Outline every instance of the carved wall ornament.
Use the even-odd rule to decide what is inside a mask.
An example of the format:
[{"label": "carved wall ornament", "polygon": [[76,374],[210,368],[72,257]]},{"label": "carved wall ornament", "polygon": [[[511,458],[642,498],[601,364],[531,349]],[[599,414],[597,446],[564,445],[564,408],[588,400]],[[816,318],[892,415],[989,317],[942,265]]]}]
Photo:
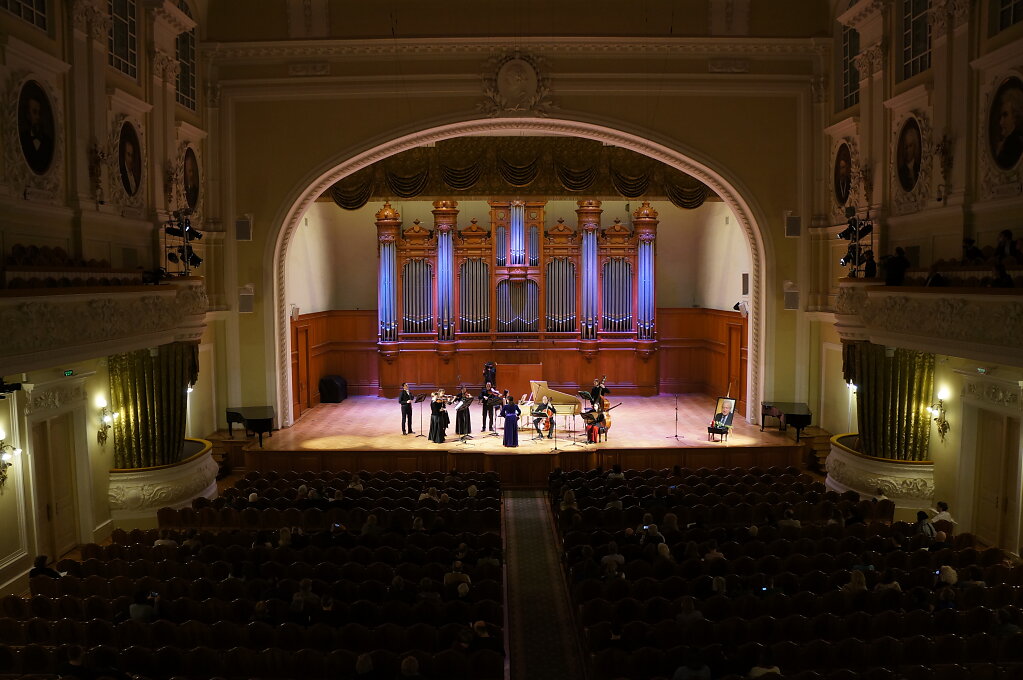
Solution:
[{"label": "carved wall ornament", "polygon": [[1023,93],[1023,67],[995,73],[982,84],[977,134],[978,154],[981,196],[988,199],[1014,197],[1023,194]]},{"label": "carved wall ornament", "polygon": [[84,385],[80,380],[74,384],[58,385],[48,388],[34,390],[29,394],[25,409],[26,415],[47,410],[57,410],[69,404],[85,401],[87,397]]},{"label": "carved wall ornament", "polygon": [[555,106],[550,98],[550,79],[543,74],[542,62],[539,57],[517,51],[490,60],[483,75],[483,89],[484,101],[478,105],[478,110],[491,117],[502,115],[532,115],[547,116]]},{"label": "carved wall ornament", "polygon": [[3,160],[6,183],[23,199],[55,204],[62,202],[64,190],[64,126],[62,117],[63,103],[58,91],[48,80],[28,70],[16,70],[8,76],[4,98],[2,119],[4,147]]},{"label": "carved wall ornament", "polygon": [[954,25],[957,28],[963,25],[969,20],[973,4],[973,0],[950,0],[949,7]]},{"label": "carved wall ornament", "polygon": [[215,496],[218,466],[208,451],[204,456],[184,464],[155,470],[146,470],[109,473],[108,501],[113,518],[154,515],[161,507],[185,507],[198,495]]},{"label": "carved wall ornament", "polygon": [[904,112],[896,121],[892,130],[890,146],[891,151],[890,166],[891,191],[893,206],[893,214],[902,215],[918,211],[928,205],[931,193],[932,133],[929,115],[921,110],[915,109]]},{"label": "carved wall ornament", "polygon": [[75,0],[72,9],[72,16],[74,27],[81,32],[86,33],[94,40],[106,42],[110,30],[111,20],[106,5],[98,0]]},{"label": "carved wall ornament", "polygon": [[853,58],[854,64],[861,77],[872,76],[883,69],[886,63],[886,55],[885,42],[882,41],[861,49],[859,54]]},{"label": "carved wall ornament", "polygon": [[945,0],[932,0],[932,4],[928,10],[928,21],[930,28],[932,40],[946,36],[949,22],[949,11],[947,6]]},{"label": "carved wall ornament", "polygon": [[113,120],[107,145],[107,158],[108,194],[111,202],[123,208],[134,209],[134,213],[139,213],[145,204],[145,190],[148,174],[148,162],[145,129],[140,119],[126,114],[117,114]]},{"label": "carved wall ornament", "polygon": [[964,394],[969,399],[999,407],[1013,410],[1018,412],[1023,410],[1023,401],[1020,388],[997,384],[987,380],[966,378],[964,382]]},{"label": "carved wall ornament", "polygon": [[840,492],[854,490],[867,497],[874,495],[879,488],[900,507],[927,507],[934,495],[933,464],[907,464],[902,461],[873,459],[855,455],[832,443],[831,450],[826,460],[827,479],[826,487]]},{"label": "carved wall ornament", "polygon": [[955,137],[946,131],[942,135],[935,146],[935,153],[938,158],[942,184],[944,184],[946,194],[951,191],[950,183],[952,171],[954,165]]}]

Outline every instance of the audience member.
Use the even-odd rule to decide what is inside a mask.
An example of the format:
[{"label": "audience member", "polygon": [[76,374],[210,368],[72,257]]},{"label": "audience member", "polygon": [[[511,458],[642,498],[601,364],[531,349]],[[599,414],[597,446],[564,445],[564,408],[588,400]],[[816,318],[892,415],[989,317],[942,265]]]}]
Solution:
[{"label": "audience member", "polygon": [[953,525],[957,524],[949,512],[949,506],[947,502],[940,501],[936,504],[936,508],[931,508],[930,511],[935,515],[931,518],[930,522],[946,521],[952,523]]},{"label": "audience member", "polygon": [[876,591],[880,591],[889,589],[902,592],[901,583],[896,579],[894,571],[891,569],[886,569],[883,573],[880,579],[873,589]]},{"label": "audience member", "polygon": [[867,587],[864,572],[859,570],[855,570],[850,572],[849,582],[840,589],[847,594],[854,594],[867,591]]},{"label": "audience member", "polygon": [[917,520],[914,526],[914,533],[923,535],[931,539],[935,538],[936,530],[927,517],[927,513],[921,510],[917,512]]},{"label": "audience member", "polygon": [[163,546],[178,547],[177,541],[171,538],[168,530],[164,529],[159,532],[159,538],[154,542],[154,546]]},{"label": "audience member", "polygon": [[676,616],[676,623],[684,626],[693,624],[704,619],[703,613],[696,608],[696,600],[691,596],[684,596],[680,601],[680,612]]},{"label": "audience member", "polygon": [[964,238],[962,245],[962,257],[961,264],[966,265],[983,263],[984,259],[983,251],[975,245],[975,240],[971,238]]},{"label": "audience member", "polygon": [[34,560],[32,569],[30,570],[28,575],[30,579],[39,576],[44,576],[52,578],[58,578],[62,575],[57,571],[47,566],[48,559],[48,555],[37,555]]},{"label": "audience member", "polygon": [[942,287],[947,286],[947,281],[939,271],[939,267],[936,263],[932,263],[929,268],[928,275],[925,280],[924,285],[926,287]]},{"label": "audience member", "polygon": [[478,620],[473,623],[472,628],[474,637],[470,647],[470,652],[486,649],[504,654],[504,649],[502,641],[498,638],[491,635],[490,628],[484,620]]},{"label": "audience member", "polygon": [[611,471],[608,472],[607,477],[608,480],[624,480],[625,476],[620,464],[613,464]]},{"label": "audience member", "polygon": [[885,258],[885,285],[892,286],[899,286],[903,285],[906,271],[910,267],[910,263],[902,247],[896,247],[894,254]]},{"label": "audience member", "polygon": [[801,523],[799,519],[795,518],[794,511],[790,508],[785,508],[782,519],[778,521],[777,525],[780,527],[786,527],[801,528]]},{"label": "audience member", "polygon": [[1000,261],[1007,257],[1015,259],[1017,261],[1023,261],[1023,255],[1020,251],[1015,240],[1013,238],[1012,230],[1006,229],[1000,232],[997,238],[994,255]]},{"label": "audience member", "polygon": [[400,665],[399,678],[406,679],[410,679],[414,680],[424,678],[420,673],[419,662],[417,658],[411,654],[403,658]]},{"label": "audience member", "polygon": [[760,654],[758,662],[750,670],[747,677],[751,679],[759,678],[769,674],[780,674],[781,672],[778,666],[774,664],[773,659],[769,650],[765,649]]},{"label": "audience member", "polygon": [[130,604],[128,614],[130,619],[138,621],[151,622],[157,618],[158,594],[154,592],[147,592],[140,590],[135,593],[132,604]]},{"label": "audience member", "polygon": [[868,250],[864,253],[863,272],[863,278],[877,278],[877,264],[873,250]]}]

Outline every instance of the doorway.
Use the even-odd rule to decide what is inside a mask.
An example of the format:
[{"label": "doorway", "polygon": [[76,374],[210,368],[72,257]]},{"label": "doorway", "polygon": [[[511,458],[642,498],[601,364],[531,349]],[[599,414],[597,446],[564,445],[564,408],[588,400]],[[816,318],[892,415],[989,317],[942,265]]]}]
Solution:
[{"label": "doorway", "polygon": [[76,547],[78,542],[78,520],[77,513],[74,452],[75,432],[73,413],[67,412],[32,424],[32,441],[33,461],[35,469],[36,513],[38,528],[38,552],[55,560]]},{"label": "doorway", "polygon": [[999,546],[1012,550],[1017,549],[1020,517],[1019,476],[1019,457],[1016,453],[1020,435],[1020,419],[987,410],[981,409],[977,413],[977,434],[976,443],[977,465],[974,511],[974,532],[978,539],[988,545]]}]

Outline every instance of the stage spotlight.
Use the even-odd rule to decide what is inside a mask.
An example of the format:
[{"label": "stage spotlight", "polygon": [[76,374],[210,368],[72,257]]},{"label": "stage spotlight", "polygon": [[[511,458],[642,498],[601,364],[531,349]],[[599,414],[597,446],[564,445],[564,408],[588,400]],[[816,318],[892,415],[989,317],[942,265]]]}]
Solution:
[{"label": "stage spotlight", "polygon": [[859,225],[858,234],[857,238],[862,239],[868,235],[872,232],[872,221],[861,221]]},{"label": "stage spotlight", "polygon": [[857,237],[857,231],[858,221],[855,217],[848,221],[848,226],[836,235],[836,238],[844,240],[855,240]]},{"label": "stage spotlight", "polygon": [[189,240],[199,240],[203,238],[203,233],[195,229],[191,226],[190,221],[186,219],[185,222],[185,229],[187,236]]},{"label": "stage spotlight", "polygon": [[165,226],[165,233],[171,236],[180,237],[184,238],[184,229],[179,227],[171,226]]},{"label": "stage spotlight", "polygon": [[846,254],[841,258],[839,262],[841,266],[846,266],[851,264],[858,260],[859,246],[855,244],[851,244],[848,248]]},{"label": "stage spotlight", "polygon": [[176,264],[180,262],[180,260],[177,254],[173,252],[168,252],[167,257],[168,261]]}]

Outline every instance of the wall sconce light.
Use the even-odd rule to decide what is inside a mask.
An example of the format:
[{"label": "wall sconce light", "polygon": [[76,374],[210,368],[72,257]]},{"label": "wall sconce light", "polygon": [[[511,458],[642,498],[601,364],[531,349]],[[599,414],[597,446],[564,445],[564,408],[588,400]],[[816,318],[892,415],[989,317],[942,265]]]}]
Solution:
[{"label": "wall sconce light", "polygon": [[14,460],[21,455],[22,450],[6,442],[6,432],[0,427],[0,490],[4,487],[6,483],[8,474],[7,475],[8,468],[14,464]]},{"label": "wall sconce light", "polygon": [[109,412],[106,399],[101,395],[96,398],[96,405],[100,410],[100,424],[97,433],[97,442],[103,447],[108,439],[108,434],[115,420],[119,418],[119,412]]},{"label": "wall sconce light", "polygon": [[847,381],[847,387],[852,395],[854,395],[857,393],[858,387],[856,384],[851,381]]},{"label": "wall sconce light", "polygon": [[927,407],[928,413],[932,416],[934,421],[937,425],[937,429],[941,442],[944,443],[946,436],[950,429],[950,426],[946,418],[946,411],[943,405],[944,400],[948,398],[949,394],[945,387],[938,391],[937,402]]}]

